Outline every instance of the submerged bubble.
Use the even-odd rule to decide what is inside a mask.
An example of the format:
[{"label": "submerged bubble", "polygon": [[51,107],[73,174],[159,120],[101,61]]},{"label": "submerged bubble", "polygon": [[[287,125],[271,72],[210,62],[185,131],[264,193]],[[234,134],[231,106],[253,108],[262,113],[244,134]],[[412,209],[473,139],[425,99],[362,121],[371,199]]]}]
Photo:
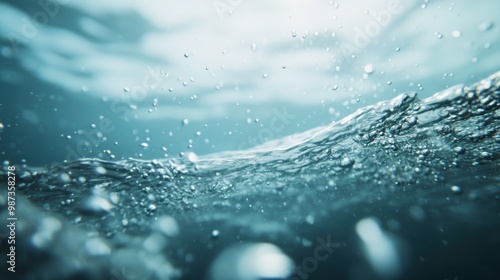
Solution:
[{"label": "submerged bubble", "polygon": [[95,167],[94,171],[98,174],[103,175],[107,173],[107,171],[104,167],[100,166],[96,166],[98,167]]},{"label": "submerged bubble", "polygon": [[195,163],[199,161],[199,159],[197,155],[193,152],[189,152],[187,155],[188,160],[193,163]]},{"label": "submerged bubble", "polygon": [[367,64],[364,68],[365,73],[370,74],[372,74],[374,72],[374,68],[373,65],[369,64]]},{"label": "submerged bubble", "polygon": [[343,158],[340,163],[341,166],[344,167],[349,167],[353,165],[355,161],[354,159],[348,158]]},{"label": "submerged bubble", "polygon": [[92,256],[101,256],[108,255],[112,252],[111,251],[110,247],[100,238],[91,238],[85,242],[85,250],[86,248],[88,254]]},{"label": "submerged bubble", "polygon": [[47,217],[42,219],[38,225],[37,230],[33,236],[32,235],[31,241],[35,247],[44,247],[48,245],[52,241],[54,236],[58,231],[62,229],[62,223],[57,218],[51,217]]},{"label": "submerged bubble", "polygon": [[164,217],[160,217],[156,223],[155,227],[161,232],[167,236],[173,237],[178,235],[179,233],[179,228],[178,224],[176,220],[170,216],[162,216]]},{"label": "submerged bubble", "polygon": [[2,132],[4,128],[4,126],[1,122],[0,124],[0,132]]},{"label": "submerged bubble", "polygon": [[143,147],[144,149],[148,148],[149,144],[144,142],[140,144],[142,148]]},{"label": "submerged bubble", "polygon": [[455,30],[452,32],[452,36],[456,38],[462,37],[461,36],[461,31],[457,30]]},{"label": "submerged bubble", "polygon": [[213,230],[211,234],[211,237],[215,239],[219,237],[220,233],[218,230]]},{"label": "submerged bubble", "polygon": [[182,121],[182,125],[185,126],[189,124],[189,119],[183,119]]},{"label": "submerged bubble", "polygon": [[458,194],[462,193],[462,188],[456,185],[453,186],[449,189],[451,189],[453,193]]},{"label": "submerged bubble", "polygon": [[102,197],[96,195],[92,195],[84,200],[77,208],[81,213],[89,215],[101,215],[106,213],[110,211],[113,207],[113,205],[106,199]]},{"label": "submerged bubble", "polygon": [[485,21],[481,23],[478,28],[479,30],[485,32],[483,31],[487,31],[492,29],[494,25],[493,22],[489,21]]},{"label": "submerged bubble", "polygon": [[292,273],[293,265],[292,260],[275,245],[268,243],[247,244],[235,246],[225,250],[219,255],[211,266],[210,273],[210,280],[236,280],[234,279],[247,280],[276,279],[286,279]]}]

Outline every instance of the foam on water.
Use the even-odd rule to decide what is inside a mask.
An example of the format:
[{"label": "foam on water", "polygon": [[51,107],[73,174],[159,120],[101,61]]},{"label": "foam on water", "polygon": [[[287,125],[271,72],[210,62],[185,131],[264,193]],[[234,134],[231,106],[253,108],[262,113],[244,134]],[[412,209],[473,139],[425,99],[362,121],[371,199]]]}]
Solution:
[{"label": "foam on water", "polygon": [[[339,241],[337,266],[328,270],[328,265],[317,264],[319,273],[307,275],[316,280],[334,276],[351,279],[409,277],[419,264],[414,259],[433,257],[429,251],[420,252],[419,244],[428,240],[448,242],[433,231],[437,228],[450,228],[466,224],[476,229],[499,228],[492,223],[498,210],[500,137],[500,72],[472,86],[457,85],[421,101],[415,93],[403,94],[391,100],[366,107],[336,123],[266,143],[250,150],[227,152],[204,156],[191,155],[179,159],[106,161],[98,159],[86,159],[60,164],[49,169],[18,166],[18,245],[24,258],[18,258],[19,274],[27,279],[83,278],[94,279],[169,279],[177,277],[195,279],[206,276],[215,279],[269,279],[263,274],[298,277],[288,266],[290,257],[300,269],[307,250],[320,236],[330,236]],[[283,267],[252,269],[254,262],[248,261],[240,267],[229,267],[232,262],[219,260],[232,259],[257,259],[260,251]],[[384,257],[377,250],[382,243],[373,241],[372,228],[376,228],[391,254]],[[365,244],[367,248],[361,256],[344,252],[355,250],[357,244]],[[420,269],[420,277],[433,269],[432,264]],[[416,229],[429,236],[423,239],[413,236]],[[378,228],[383,224],[396,238]],[[372,265],[373,270],[363,269],[364,265]],[[1,216],[4,221],[7,213],[2,209]],[[426,220],[430,223],[425,226],[418,221]],[[6,196],[2,187],[2,205]],[[356,239],[355,228],[362,240]]]}]

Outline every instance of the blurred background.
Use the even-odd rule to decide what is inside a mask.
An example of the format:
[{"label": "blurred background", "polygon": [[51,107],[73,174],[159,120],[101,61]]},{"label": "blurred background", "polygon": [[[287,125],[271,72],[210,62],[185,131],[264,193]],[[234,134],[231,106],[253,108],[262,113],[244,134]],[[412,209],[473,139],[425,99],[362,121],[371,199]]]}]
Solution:
[{"label": "blurred background", "polygon": [[3,160],[37,166],[88,157],[117,160],[130,157],[147,159],[177,157],[188,151],[201,155],[222,151],[247,149],[273,139],[300,132],[339,120],[361,107],[392,98],[403,92],[416,91],[421,99],[456,84],[474,82],[499,70],[500,55],[499,2],[483,0],[476,1],[370,0],[343,1],[265,0],[175,1],[160,0],[132,1],[63,0],[17,1],[0,1],[0,153]]}]

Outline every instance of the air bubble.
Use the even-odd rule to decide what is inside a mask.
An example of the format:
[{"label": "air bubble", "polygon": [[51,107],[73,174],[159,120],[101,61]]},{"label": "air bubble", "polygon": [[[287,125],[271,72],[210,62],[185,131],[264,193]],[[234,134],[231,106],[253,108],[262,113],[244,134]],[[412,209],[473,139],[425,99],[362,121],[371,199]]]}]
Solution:
[{"label": "air bubble", "polygon": [[450,188],[453,193],[457,194],[461,194],[463,192],[461,187],[455,185]]},{"label": "air bubble", "polygon": [[187,119],[183,119],[182,124],[184,126],[188,125],[189,124],[189,120]]},{"label": "air bubble", "polygon": [[144,142],[140,144],[142,148],[146,149],[147,147],[148,149],[149,144]]},{"label": "air bubble", "polygon": [[355,161],[356,160],[349,158],[343,158],[340,163],[341,166],[344,167],[348,167],[353,165]]},{"label": "air bubble", "polygon": [[452,32],[452,36],[456,38],[462,37],[461,36],[461,31],[457,30],[455,30]]},{"label": "air bubble", "polygon": [[251,49],[252,51],[256,51],[257,45],[254,43],[251,44]]},{"label": "air bubble", "polygon": [[374,72],[374,68],[373,65],[369,64],[367,64],[364,68],[365,73],[370,74],[372,74]]}]

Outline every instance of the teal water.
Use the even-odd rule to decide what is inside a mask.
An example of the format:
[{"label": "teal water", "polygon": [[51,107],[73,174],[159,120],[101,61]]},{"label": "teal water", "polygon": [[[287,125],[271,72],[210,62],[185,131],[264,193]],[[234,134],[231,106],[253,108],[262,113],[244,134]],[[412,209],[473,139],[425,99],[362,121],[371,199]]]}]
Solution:
[{"label": "teal water", "polygon": [[[0,279],[202,279],[213,280],[302,279],[500,279],[497,267],[499,260],[499,87],[500,31],[497,13],[500,6],[496,1],[459,2],[450,0],[226,1],[75,1],[69,0],[27,1],[0,1],[0,217],[8,226],[9,204],[7,193],[13,166],[16,180],[16,231],[0,226]],[[16,234],[16,273],[7,271],[11,239]]]},{"label": "teal water", "polygon": [[[363,279],[420,279],[430,277],[445,279],[493,279],[499,274],[496,265],[498,260],[499,162],[500,143],[499,124],[499,96],[500,78],[498,73],[471,86],[457,85],[421,101],[415,93],[408,93],[361,109],[336,123],[265,144],[250,150],[168,160],[133,160],[109,161],[89,159],[60,164],[49,169],[18,168],[19,225],[18,229],[19,255],[30,256],[19,261],[19,273],[25,279],[58,279],[67,278],[110,279]],[[317,254],[315,248],[328,248]]]}]

